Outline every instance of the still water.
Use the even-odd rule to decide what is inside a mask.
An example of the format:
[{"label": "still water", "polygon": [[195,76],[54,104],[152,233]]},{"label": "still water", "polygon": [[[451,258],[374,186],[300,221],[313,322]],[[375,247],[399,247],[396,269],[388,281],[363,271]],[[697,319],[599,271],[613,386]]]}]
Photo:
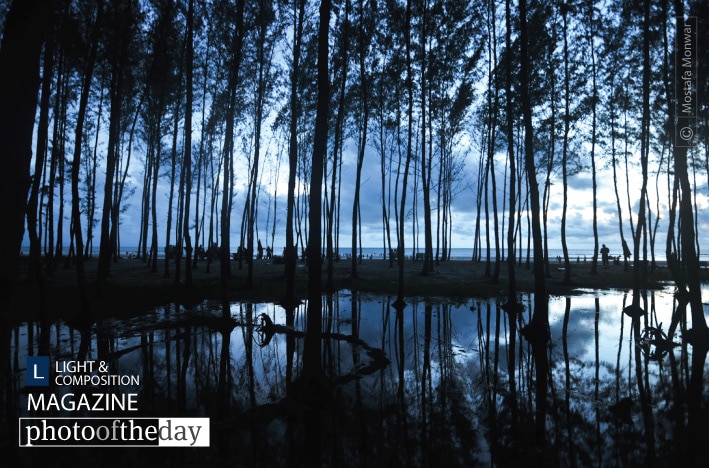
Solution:
[{"label": "still water", "polygon": [[[346,291],[323,297],[323,317],[317,378],[303,380],[306,304],[301,304],[290,314],[277,304],[207,303],[187,307],[170,304],[129,319],[105,319],[82,333],[63,322],[48,324],[28,323],[10,330],[9,355],[3,354],[3,366],[12,378],[3,391],[2,447],[12,449],[13,465],[78,466],[125,462],[131,466],[323,466],[513,466],[534,464],[533,459],[549,466],[685,466],[692,457],[705,457],[705,431],[708,391],[705,356],[692,356],[693,348],[681,339],[691,321],[679,323],[670,341],[665,341],[675,303],[671,288],[639,293],[645,316],[633,319],[621,311],[632,302],[632,291],[583,291],[568,297],[552,297],[549,301],[550,344],[546,350],[549,373],[539,377],[532,348],[518,332],[531,318],[532,294],[519,296],[526,310],[513,318],[499,308],[503,300],[481,299],[460,303],[410,298],[402,314],[392,307],[393,298]],[[206,417],[210,419],[210,448],[59,448],[17,448],[17,419],[30,416]],[[53,361],[101,361],[108,364],[108,374],[135,378],[92,390],[138,395],[137,409],[100,413],[56,408],[44,411],[28,410],[27,356],[42,354],[41,342]],[[547,401],[540,407],[536,394],[540,377],[547,382]],[[78,392],[78,388],[53,388],[54,393]],[[709,290],[703,290],[703,303],[709,302]]]}]

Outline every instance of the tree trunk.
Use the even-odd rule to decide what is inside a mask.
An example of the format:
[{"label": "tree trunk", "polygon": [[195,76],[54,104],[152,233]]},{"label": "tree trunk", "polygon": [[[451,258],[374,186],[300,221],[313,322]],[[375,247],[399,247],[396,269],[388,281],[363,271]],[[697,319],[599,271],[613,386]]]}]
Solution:
[{"label": "tree trunk", "polygon": [[0,139],[3,143],[0,149],[0,163],[3,169],[0,173],[0,211],[5,219],[0,246],[0,301],[12,307],[19,274],[20,249],[23,237],[30,177],[29,173],[32,154],[32,141],[39,86],[39,68],[40,56],[48,19],[50,2],[41,0],[14,0],[11,5],[6,17],[0,49],[0,101]]},{"label": "tree trunk", "polygon": [[102,118],[103,102],[103,93],[101,90],[99,100],[99,107],[97,113],[93,152],[90,163],[86,166],[87,176],[87,198],[87,218],[86,241],[84,252],[84,257],[88,258],[92,258],[93,240],[95,223],[96,199],[96,178],[98,159],[98,153],[100,130],[100,123]]},{"label": "tree trunk", "polygon": [[546,434],[545,430],[547,397],[547,374],[548,370],[547,349],[547,344],[550,338],[548,311],[548,297],[546,289],[546,279],[544,270],[542,234],[541,230],[539,194],[533,145],[534,139],[532,121],[532,106],[530,94],[530,60],[528,43],[529,39],[527,28],[527,11],[526,0],[520,0],[520,41],[521,47],[520,74],[521,102],[525,135],[524,141],[525,163],[529,185],[529,193],[532,216],[532,233],[534,249],[533,271],[534,275],[534,312],[528,328],[523,334],[532,344],[536,370],[536,428],[535,432],[536,446],[540,448],[540,453],[544,453],[546,444]]},{"label": "tree trunk", "polygon": [[[505,33],[506,55],[506,67],[505,82],[506,104],[507,149],[510,171],[509,215],[507,239],[508,253],[507,261],[508,273],[508,283],[509,287],[507,300],[509,305],[517,304],[516,289],[515,256],[515,239],[514,235],[515,223],[516,199],[516,154],[514,144],[514,122],[512,92],[512,58],[510,53],[511,47],[511,21],[510,0],[506,0],[506,16],[508,26]],[[493,114],[496,118],[497,112],[497,91],[496,89],[494,107],[495,113]],[[489,143],[494,146],[494,140]],[[494,19],[492,20],[494,32]],[[493,121],[498,120],[494,117]]]},{"label": "tree trunk", "polygon": [[38,220],[41,220],[41,210],[38,210],[40,197],[40,185],[44,170],[47,153],[49,114],[51,87],[54,64],[54,55],[53,38],[49,38],[45,44],[43,64],[42,89],[40,104],[40,110],[37,133],[37,140],[35,160],[35,166],[30,195],[27,208],[27,227],[30,243],[30,275],[37,284],[40,304],[40,317],[44,317],[46,313],[44,295],[44,277],[41,260],[41,229],[38,225]]},{"label": "tree trunk", "polygon": [[144,168],[143,185],[143,190],[141,200],[141,217],[139,238],[138,251],[138,255],[144,263],[147,261],[147,250],[148,224],[150,215],[149,204],[151,191],[149,189],[152,178],[152,169],[153,165],[151,156],[153,152],[150,147],[150,143],[148,143],[147,148]]},{"label": "tree trunk", "polygon": [[83,72],[83,79],[81,89],[81,93],[76,123],[74,153],[71,168],[71,184],[72,202],[71,217],[73,229],[72,229],[76,247],[76,267],[78,286],[81,302],[81,310],[80,315],[85,321],[89,316],[89,309],[83,255],[83,242],[81,224],[81,214],[79,189],[83,127],[89,98],[95,62],[98,48],[103,10],[103,5],[100,1],[97,7],[96,20],[93,26],[92,39],[88,57]]},{"label": "tree trunk", "polygon": [[298,141],[297,126],[299,114],[298,95],[298,81],[300,74],[300,58],[306,0],[296,0],[293,10],[297,10],[293,33],[293,56],[291,82],[290,109],[290,123],[289,130],[290,134],[289,149],[289,171],[287,201],[286,228],[286,244],[284,254],[285,267],[286,289],[284,302],[287,306],[295,304],[295,275],[297,259],[297,251],[294,233],[294,223],[296,204],[295,189],[297,174],[298,150]]},{"label": "tree trunk", "polygon": [[261,138],[263,118],[270,70],[270,53],[266,44],[270,20],[269,12],[265,9],[270,8],[264,1],[260,1],[257,23],[258,34],[256,48],[256,64],[257,68],[254,125],[254,154],[251,175],[251,194],[247,203],[246,213],[248,217],[247,246],[247,272],[246,287],[250,289],[253,285],[254,253],[254,238],[255,236],[259,246],[259,258],[264,250],[256,232],[258,200],[258,188],[260,184],[259,168],[261,147]]},{"label": "tree trunk", "polygon": [[426,129],[427,122],[426,118],[427,108],[426,93],[427,95],[427,78],[426,74],[427,70],[426,56],[427,24],[427,20],[426,2],[422,2],[421,49],[421,176],[423,196],[424,212],[424,259],[421,274],[426,275],[430,273],[433,269],[432,223],[431,216],[430,187],[430,174],[431,168],[427,156],[428,154],[426,146],[427,142],[426,137],[427,136]]},{"label": "tree trunk", "polygon": [[227,94],[229,99],[226,117],[225,142],[223,150],[224,166],[221,217],[221,239],[220,258],[221,262],[220,271],[221,285],[223,295],[227,292],[228,281],[231,277],[230,258],[230,239],[231,209],[232,205],[231,196],[233,184],[233,140],[236,106],[236,91],[239,80],[239,74],[242,57],[242,50],[244,30],[244,0],[238,0],[237,5],[235,30],[233,40],[233,48],[232,65],[230,70]]},{"label": "tree trunk", "polygon": [[[157,211],[157,189],[159,177],[160,163],[162,156],[162,146],[159,139],[155,141],[156,147],[154,151],[152,162],[152,174],[151,201],[150,205],[151,209],[152,229],[151,233],[150,266],[150,271],[155,274],[158,270],[158,234]],[[165,277],[169,277],[169,259],[168,250],[170,239],[169,235],[171,227],[172,205],[172,200],[174,184],[174,170],[170,182],[170,196],[168,204],[168,219],[166,223],[167,232],[164,249],[165,255]],[[157,120],[162,121],[161,116]]]},{"label": "tree trunk", "polygon": [[[330,186],[330,199],[326,215],[327,219],[326,247],[327,271],[326,289],[330,291],[334,290],[334,271],[335,251],[339,254],[334,237],[335,225],[339,220],[339,199],[337,195],[338,171],[340,158],[344,141],[343,123],[346,118],[347,111],[346,104],[346,87],[349,68],[350,17],[351,4],[350,0],[346,0],[344,18],[342,25],[342,36],[339,42],[339,52],[336,56],[340,59],[334,64],[333,75],[339,79],[339,87],[338,108],[335,122],[332,167]],[[338,75],[337,63],[341,64],[340,74]]]},{"label": "tree trunk", "polygon": [[[701,294],[700,267],[699,259],[696,248],[696,238],[694,218],[694,208],[692,204],[692,187],[689,180],[687,158],[687,145],[680,145],[675,141],[674,155],[675,183],[679,188],[679,209],[681,261],[678,266],[683,270],[678,272],[677,266],[672,270],[679,292],[679,298],[686,301],[690,306],[692,329],[688,339],[694,346],[695,351],[703,350],[704,354],[709,344],[709,330],[707,326]],[[681,1],[675,0],[675,6],[678,35],[685,20],[684,6]],[[677,122],[674,106],[670,106],[670,113],[669,120],[671,124]],[[677,258],[672,258],[668,248],[668,264],[676,263]],[[679,39],[674,53],[679,54]],[[699,44],[694,43],[694,51]],[[675,69],[674,76],[679,74]],[[696,21],[693,29],[696,31]],[[675,227],[671,224],[670,228]]]},{"label": "tree trunk", "polygon": [[[210,55],[211,43],[211,27],[208,33],[206,49],[203,60],[203,77],[202,94],[201,117],[201,123],[200,127],[201,131],[198,161],[198,173],[197,177],[198,183],[195,210],[195,239],[194,244],[197,249],[202,241],[201,248],[203,254],[207,253],[211,243],[207,243],[207,250],[204,249],[204,237],[206,237],[204,230],[204,218],[206,210],[207,190],[207,171],[205,153],[205,140],[207,139],[208,131],[206,127],[206,117],[207,113],[206,104],[208,94],[209,72],[209,68],[208,63]],[[200,201],[200,190],[203,190],[202,199],[202,207],[201,218],[199,209]],[[193,261],[193,268],[197,268],[198,259],[198,255],[195,255]],[[209,271],[209,255],[208,257],[206,270]]]},{"label": "tree trunk", "polygon": [[190,203],[192,187],[192,124],[193,90],[194,46],[193,42],[194,30],[194,0],[189,0],[187,19],[186,72],[186,104],[184,130],[185,134],[185,141],[183,169],[185,176],[184,201],[184,212],[183,217],[184,221],[183,232],[185,247],[185,284],[188,288],[192,286],[192,247],[189,230],[190,210]]},{"label": "tree trunk", "polygon": [[399,230],[397,251],[398,273],[397,299],[392,306],[402,311],[405,305],[404,296],[404,272],[405,250],[405,223],[406,195],[409,169],[413,151],[413,81],[412,58],[411,29],[412,0],[407,0],[406,11],[405,37],[406,45],[406,77],[407,99],[407,134],[406,157],[404,172],[402,183],[398,226]]},{"label": "tree trunk", "polygon": [[130,41],[130,24],[133,14],[130,7],[130,3],[121,1],[114,5],[114,19],[117,23],[111,34],[112,51],[111,64],[110,103],[111,107],[106,164],[106,172],[101,227],[101,234],[96,287],[96,295],[101,295],[103,286],[109,275],[111,256],[115,249],[115,245],[111,242],[110,226],[112,211],[114,177],[119,148],[121,123],[124,76],[127,67],[128,45]]},{"label": "tree trunk", "polygon": [[[56,241],[54,248],[54,255],[56,259],[61,259],[63,256],[63,242],[64,204],[64,188],[66,180],[66,165],[64,148],[61,149],[60,156],[56,162],[58,171],[59,183],[59,204],[57,216]],[[65,116],[64,121],[65,126],[67,121]],[[61,134],[66,135],[64,131]]]},{"label": "tree trunk", "polygon": [[66,130],[68,115],[67,111],[69,96],[69,74],[67,62],[64,58],[64,54],[62,53],[59,60],[56,97],[55,102],[55,108],[59,110],[59,118],[55,118],[55,124],[53,130],[53,139],[49,175],[49,191],[47,205],[47,219],[46,223],[48,230],[48,237],[45,247],[47,253],[49,268],[53,271],[56,267],[55,250],[55,233],[54,212],[55,190],[57,170],[57,165],[63,161],[66,153],[65,150]]},{"label": "tree trunk", "polygon": [[651,15],[650,1],[646,0],[643,4],[643,42],[642,46],[643,66],[642,89],[642,103],[640,163],[642,180],[638,213],[636,228],[634,234],[634,257],[636,261],[634,271],[634,286],[637,288],[646,283],[647,276],[646,255],[640,261],[640,242],[647,234],[646,207],[645,199],[646,199],[648,175],[648,163],[650,148],[650,111],[650,87],[651,73],[650,50],[650,27]]},{"label": "tree trunk", "polygon": [[[179,129],[179,99],[175,104],[175,108],[173,120],[171,160],[171,164],[167,215],[165,244],[164,248],[165,252],[164,259],[165,270],[164,277],[166,278],[170,277],[169,267],[170,263],[170,257],[174,256],[176,281],[179,281],[181,272],[178,266],[180,258],[179,242],[177,242],[173,249],[171,242],[172,223],[177,161],[177,149]],[[156,160],[156,166],[154,172],[154,190],[157,186],[157,182],[159,171],[159,162],[161,158],[159,156]],[[155,219],[154,226],[155,251],[157,252],[157,223]],[[155,213],[156,200],[154,194],[153,205],[153,209]],[[158,150],[158,157],[161,151]],[[176,237],[180,234],[176,232]]]},{"label": "tree trunk", "polygon": [[570,124],[570,86],[569,63],[568,38],[568,5],[565,4],[561,6],[563,22],[563,43],[564,79],[564,125],[562,147],[562,177],[563,203],[561,219],[561,241],[564,259],[564,275],[563,284],[571,284],[571,263],[569,257],[566,235],[567,212],[568,202],[568,155]]},{"label": "tree trunk", "polygon": [[[117,189],[114,204],[114,218],[113,222],[115,227],[115,235],[116,255],[120,258],[120,249],[118,233],[120,225],[119,221],[120,209],[126,184],[126,182],[129,172],[132,153],[134,136],[140,112],[146,96],[146,92],[143,92],[136,107],[134,116],[132,120],[129,136],[127,154],[125,164],[122,170],[122,174],[119,179],[117,173]],[[94,182],[95,176],[96,162],[95,161],[96,155],[94,151],[94,163],[93,167],[94,173]],[[92,193],[92,200],[95,198]],[[95,189],[95,181],[94,183],[94,191]]]},{"label": "tree trunk", "polygon": [[[323,377],[321,362],[322,299],[321,294],[321,230],[323,163],[327,152],[329,96],[328,50],[329,40],[330,0],[322,0],[320,7],[319,30],[318,34],[317,83],[318,93],[310,185],[309,225],[310,229],[308,244],[308,299],[306,325],[303,354],[303,380],[307,392],[325,390],[318,387]],[[321,419],[320,411],[314,410],[306,416],[306,445],[309,466],[319,466],[321,462],[320,440]]]},{"label": "tree trunk", "polygon": [[360,138],[358,151],[352,219],[352,252],[351,275],[354,279],[358,277],[357,270],[357,244],[358,232],[361,237],[361,231],[358,230],[358,217],[360,213],[360,204],[361,174],[367,142],[369,119],[369,111],[368,80],[366,68],[366,59],[368,44],[364,23],[365,8],[362,0],[359,1],[360,18],[359,39],[358,43],[359,47],[358,53],[360,77],[360,85],[362,112],[361,128],[359,130]]},{"label": "tree trunk", "polygon": [[591,55],[592,79],[592,101],[591,105],[592,109],[591,148],[590,154],[591,164],[593,199],[593,221],[594,251],[592,260],[591,273],[596,275],[599,246],[598,224],[597,207],[597,184],[596,161],[595,155],[597,136],[597,104],[598,98],[595,41],[595,32],[594,3],[590,1],[589,8],[589,44]]}]

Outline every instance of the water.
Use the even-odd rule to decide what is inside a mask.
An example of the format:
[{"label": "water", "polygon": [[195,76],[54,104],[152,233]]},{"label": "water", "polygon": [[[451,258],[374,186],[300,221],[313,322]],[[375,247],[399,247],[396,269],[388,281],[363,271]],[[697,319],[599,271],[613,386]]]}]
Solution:
[{"label": "water", "polygon": [[[319,451],[324,466],[515,466],[541,456],[556,466],[644,466],[648,461],[677,467],[694,449],[689,428],[698,414],[688,409],[696,398],[705,409],[709,392],[704,376],[708,369],[702,358],[699,369],[692,370],[693,348],[680,340],[685,326],[679,326],[670,347],[658,347],[652,330],[668,331],[674,303],[672,289],[642,292],[640,303],[648,313],[638,320],[621,313],[633,298],[627,291],[585,291],[569,297],[549,298],[551,342],[547,350],[549,369],[543,433],[546,447],[540,456],[536,394],[537,372],[531,346],[517,333],[510,337],[511,323],[496,299],[461,302],[410,299],[401,316],[390,306],[394,298],[345,292],[324,298],[320,362],[324,377],[313,384],[300,378],[305,366],[313,366],[304,360],[305,304],[295,309],[291,325],[284,309],[275,304],[201,304],[187,308],[171,304],[130,319],[106,319],[83,334],[59,321],[45,328],[52,360],[84,359],[109,362],[111,374],[138,376],[141,382],[101,390],[139,394],[139,411],[120,416],[201,416],[210,418],[211,447],[207,449],[126,450],[75,449],[93,464],[122,461],[139,467],[182,462],[187,466],[309,466],[313,448]],[[18,417],[29,416],[25,356],[38,354],[41,326],[33,322],[12,329],[8,362],[13,384],[3,404],[11,409],[2,420],[2,437],[13,439]],[[77,458],[77,451],[21,448],[18,456],[25,463],[44,461],[49,452],[57,463]],[[526,309],[515,322],[517,331],[531,320],[532,294],[519,296]],[[613,405],[629,397],[631,411],[618,415]],[[33,416],[77,416],[62,410]],[[709,303],[709,289],[704,288],[703,301]]]}]

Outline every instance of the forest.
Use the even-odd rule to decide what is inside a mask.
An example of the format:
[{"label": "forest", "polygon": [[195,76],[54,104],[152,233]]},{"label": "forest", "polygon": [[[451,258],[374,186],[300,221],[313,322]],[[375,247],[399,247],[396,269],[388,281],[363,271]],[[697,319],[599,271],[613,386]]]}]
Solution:
[{"label": "forest", "polygon": [[[461,462],[450,446],[469,456],[543,466],[613,460],[620,465],[706,460],[706,360],[709,338],[702,296],[709,182],[709,51],[700,41],[707,37],[709,2],[673,0],[274,0],[0,0],[0,212],[4,216],[0,246],[0,376],[3,380],[3,447],[20,414],[27,356],[100,358],[146,377],[141,395],[147,411],[202,411],[214,418],[215,446],[241,464],[248,447],[266,447],[258,457],[288,459],[269,444],[296,447],[308,466],[318,466],[351,443],[368,460],[367,441],[394,458]],[[129,260],[153,288],[158,277],[180,292],[194,290],[193,274],[216,268],[221,302],[166,300],[150,314],[146,303],[125,312],[135,321],[101,317],[100,298],[139,290],[111,288],[111,272]],[[455,248],[470,249],[469,263],[484,265],[483,288],[501,281],[506,293],[459,302],[405,296],[405,265],[425,280],[450,263]],[[397,275],[388,296],[372,297],[334,288],[335,264],[347,264],[350,279],[374,263]],[[629,277],[633,287],[603,295],[596,290],[564,299],[548,294],[550,281],[571,287],[579,267],[596,276]],[[46,312],[65,304],[48,304],[48,280],[67,270],[72,276],[71,294],[79,296],[77,317],[52,322]],[[258,285],[254,270],[264,251],[285,285],[264,303],[241,302],[243,292]],[[330,419],[351,402],[363,440],[355,444],[346,416]],[[656,270],[663,270],[672,283],[652,288]],[[307,280],[307,302],[296,288],[296,271]],[[402,439],[376,436],[405,423]],[[517,289],[523,270],[533,279],[532,290]],[[607,274],[608,244],[617,262],[614,276]],[[381,250],[379,258],[362,263],[364,248]],[[170,464],[171,458],[152,454],[144,463]],[[126,456],[145,452],[104,451],[96,457]],[[206,466],[212,460],[195,451],[188,454]],[[235,270],[245,270],[245,284],[235,285]],[[580,248],[591,263],[573,261]],[[622,414],[610,424],[600,413]],[[28,315],[37,303],[40,317]]]},{"label": "forest", "polygon": [[[422,275],[449,258],[456,233],[465,232],[476,261],[486,260],[489,274],[496,279],[503,264],[525,257],[548,274],[550,241],[562,250],[566,281],[573,268],[568,239],[581,232],[595,272],[599,261],[599,223],[629,249],[640,282],[657,261],[666,261],[683,284],[698,267],[709,177],[707,90],[707,51],[696,44],[706,27],[706,3],[674,1],[384,1],[346,0],[333,2],[192,0],[48,1],[0,2],[1,39],[2,87],[2,204],[9,223],[2,246],[4,289],[16,281],[19,253],[26,245],[32,269],[40,275],[66,262],[76,265],[79,284],[86,289],[82,263],[98,253],[97,292],[127,244],[148,267],[189,285],[196,260],[218,260],[224,277],[229,277],[233,262],[245,260],[248,272],[261,241],[284,260],[287,273],[300,256],[323,258],[329,264],[348,257],[354,277],[363,245],[380,244],[385,261],[402,264],[409,252],[422,258]],[[589,210],[571,213],[579,197],[590,201]]]}]

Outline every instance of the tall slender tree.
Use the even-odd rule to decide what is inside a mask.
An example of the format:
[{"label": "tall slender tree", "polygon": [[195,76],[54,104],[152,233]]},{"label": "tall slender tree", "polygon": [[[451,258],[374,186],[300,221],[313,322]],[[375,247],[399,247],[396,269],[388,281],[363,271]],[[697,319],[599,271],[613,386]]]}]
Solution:
[{"label": "tall slender tree", "polygon": [[[709,332],[701,299],[700,266],[696,248],[696,235],[694,220],[694,207],[692,201],[692,186],[689,179],[687,158],[688,148],[686,143],[679,141],[678,132],[675,128],[677,124],[677,109],[680,105],[679,95],[675,95],[673,99],[668,99],[668,126],[673,129],[674,143],[673,151],[674,161],[674,201],[670,211],[670,221],[667,239],[666,253],[667,261],[678,288],[678,299],[690,307],[692,330],[688,335],[695,348],[695,352],[705,352],[709,347]],[[691,31],[692,27],[685,17],[684,3],[676,0],[674,4],[677,21],[677,35],[683,34],[685,28]],[[672,248],[675,235],[675,217],[678,217],[679,245],[679,253]],[[677,61],[675,59],[673,68],[674,76],[678,76]],[[679,41],[676,41],[675,56],[680,53]],[[679,215],[676,214],[676,201],[679,197]]]},{"label": "tall slender tree", "polygon": [[231,277],[230,256],[230,235],[233,177],[233,145],[237,98],[237,87],[239,83],[241,66],[244,30],[244,0],[237,0],[235,16],[235,28],[233,32],[229,74],[227,88],[226,128],[224,137],[223,154],[223,167],[221,219],[220,273],[222,290],[225,295],[228,285],[228,281]]},{"label": "tall slender tree", "polygon": [[[505,76],[506,116],[507,149],[510,172],[509,207],[509,215],[507,239],[508,255],[507,259],[508,275],[508,308],[513,312],[517,312],[516,282],[515,259],[515,238],[514,234],[516,203],[516,155],[514,137],[514,122],[512,88],[513,77],[512,72],[511,38],[512,24],[510,0],[505,1],[505,10],[507,27],[505,33],[505,45],[507,50],[506,57]],[[493,44],[493,63],[496,63],[496,55]],[[492,13],[493,32],[495,19],[493,9]],[[491,40],[497,40],[494,33]],[[495,92],[495,100],[497,100],[497,92]]]},{"label": "tall slender tree", "polygon": [[592,119],[591,124],[591,146],[590,153],[592,184],[592,199],[593,217],[592,226],[594,241],[594,248],[591,269],[592,274],[597,274],[597,264],[599,248],[598,221],[597,179],[596,156],[597,134],[597,106],[599,97],[598,94],[597,75],[596,52],[596,16],[595,18],[596,9],[595,2],[590,1],[588,5],[588,21],[587,25],[588,29],[589,48],[591,56],[591,94],[590,101]]},{"label": "tall slender tree", "polygon": [[645,251],[641,262],[640,260],[640,251],[641,243],[647,236],[646,201],[648,177],[648,164],[650,149],[651,128],[650,91],[651,70],[652,66],[650,59],[651,35],[651,9],[650,0],[645,0],[642,5],[642,106],[640,140],[640,152],[641,184],[637,218],[634,234],[634,257],[636,261],[636,266],[633,271],[635,287],[639,288],[647,279],[646,253]]},{"label": "tall slender tree", "polygon": [[564,277],[563,281],[566,285],[571,283],[571,265],[568,249],[566,231],[568,207],[568,191],[569,141],[569,136],[571,120],[571,94],[570,90],[571,84],[570,68],[569,63],[570,59],[569,42],[569,26],[568,28],[570,6],[567,0],[560,7],[562,19],[564,86],[564,107],[563,122],[562,155],[561,163],[562,169],[562,181],[563,201],[561,219],[561,241],[564,259]]},{"label": "tall slender tree", "polygon": [[[326,288],[331,292],[334,288],[334,264],[339,251],[339,227],[341,207],[340,203],[341,167],[343,149],[346,138],[345,127],[350,111],[348,103],[348,89],[350,66],[350,50],[352,46],[352,23],[351,16],[352,4],[351,0],[345,0],[343,7],[345,13],[338,15],[342,18],[339,22],[334,41],[338,51],[331,56],[332,68],[332,86],[337,94],[333,104],[334,119],[332,133],[333,144],[332,153],[332,167],[330,171],[329,196],[326,212],[326,236],[327,278]],[[326,158],[325,162],[326,166],[328,162]]]},{"label": "tall slender tree", "polygon": [[412,27],[412,0],[407,0],[405,14],[404,34],[405,42],[406,64],[406,90],[407,108],[406,112],[407,122],[405,158],[404,172],[401,187],[401,196],[399,213],[397,257],[398,267],[397,299],[393,305],[402,311],[405,304],[404,297],[404,272],[405,250],[405,224],[406,194],[408,187],[408,177],[411,160],[413,159],[413,135],[414,131],[413,124],[413,109],[414,101],[412,51],[411,31]]},{"label": "tall slender tree", "polygon": [[27,228],[30,244],[30,262],[31,274],[38,286],[40,299],[40,314],[45,314],[44,299],[44,281],[41,260],[41,212],[39,208],[41,196],[40,188],[44,173],[44,169],[48,153],[49,112],[52,82],[55,67],[54,62],[54,53],[56,48],[54,44],[56,34],[53,27],[49,34],[44,49],[40,107],[38,125],[34,172],[27,208]]},{"label": "tall slender tree", "polygon": [[429,46],[428,11],[427,1],[423,0],[420,5],[421,25],[419,50],[420,58],[420,91],[421,109],[420,113],[421,125],[421,179],[424,210],[424,259],[421,272],[422,275],[428,275],[433,269],[433,247],[432,226],[430,194],[431,190],[431,153],[427,147],[427,129],[428,104],[426,100],[428,93],[427,87],[429,78],[427,50]]},{"label": "tall slender tree", "polygon": [[[532,237],[534,248],[533,266],[534,282],[534,309],[531,321],[522,334],[532,343],[537,375],[535,435],[537,444],[543,447],[546,442],[545,433],[548,361],[546,355],[548,342],[550,338],[548,311],[548,299],[543,258],[544,253],[542,239],[539,195],[534,150],[534,131],[532,123],[532,105],[530,93],[530,72],[531,68],[529,46],[530,37],[528,31],[527,0],[519,0],[520,28],[519,32],[520,48],[520,100],[523,116],[524,138],[524,157],[526,173],[529,189],[530,205],[532,213]],[[540,21],[539,15],[534,20]]]},{"label": "tall slender tree", "polygon": [[260,179],[260,165],[262,146],[262,130],[264,117],[267,110],[270,89],[272,88],[272,64],[274,45],[280,29],[275,11],[269,1],[259,0],[257,8],[255,30],[255,65],[254,132],[253,157],[251,163],[251,170],[249,183],[250,193],[248,197],[247,216],[247,272],[246,287],[250,288],[253,284],[253,256],[256,233],[258,198]]},{"label": "tall slender tree", "polygon": [[[184,146],[183,162],[184,184],[180,184],[183,200],[183,238],[185,245],[185,283],[188,287],[192,285],[192,255],[193,249],[190,234],[190,207],[192,187],[192,129],[193,93],[194,45],[194,0],[188,0],[186,51],[186,93],[184,131]],[[177,249],[182,249],[180,244]],[[176,282],[180,279],[176,276]]]},{"label": "tall slender tree", "polygon": [[294,230],[296,199],[295,195],[296,187],[298,155],[298,120],[300,113],[300,103],[298,97],[299,84],[301,65],[300,61],[306,0],[294,0],[293,7],[293,54],[290,81],[291,88],[290,92],[289,149],[289,176],[288,180],[286,225],[285,264],[286,289],[284,302],[291,304],[295,303],[295,277],[297,258]]},{"label": "tall slender tree", "polygon": [[119,149],[124,95],[127,76],[129,69],[129,50],[136,12],[136,6],[132,0],[122,0],[111,3],[108,37],[108,57],[111,77],[109,94],[110,108],[110,116],[103,204],[101,222],[101,232],[96,289],[97,295],[102,293],[103,285],[108,278],[111,259],[116,249],[115,240],[111,235],[112,205],[113,201],[114,181]]},{"label": "tall slender tree", "polygon": [[359,82],[361,118],[359,122],[358,141],[358,148],[352,217],[351,274],[353,278],[357,278],[357,246],[360,205],[361,174],[367,143],[370,112],[369,79],[369,72],[367,68],[367,58],[370,46],[370,38],[372,33],[371,18],[373,5],[365,5],[364,0],[358,0],[359,12],[357,40],[357,59],[359,67]]},{"label": "tall slender tree", "polygon": [[[321,253],[321,235],[323,166],[327,151],[329,102],[330,96],[329,73],[329,42],[330,0],[321,0],[318,32],[317,75],[317,111],[315,125],[310,184],[309,217],[310,228],[308,242],[308,299],[305,340],[303,354],[303,376],[309,392],[320,390],[318,385],[322,375],[321,356],[322,304],[321,274],[322,270]],[[308,460],[309,466],[317,466],[321,464],[320,437],[321,423],[320,412],[314,411],[308,418],[306,423]]]},{"label": "tall slender tree", "polygon": [[96,8],[95,18],[90,38],[88,55],[82,71],[82,82],[80,99],[76,125],[73,160],[71,166],[71,182],[72,204],[71,215],[73,236],[76,244],[76,268],[79,292],[81,299],[81,315],[84,320],[88,319],[89,315],[87,287],[84,268],[83,235],[81,228],[81,218],[79,188],[82,146],[82,141],[84,137],[83,127],[91,89],[96,61],[103,15],[103,1],[98,1]]},{"label": "tall slender tree", "polygon": [[0,209],[6,221],[0,246],[0,301],[10,302],[19,274],[19,254],[24,233],[27,197],[30,184],[29,172],[32,154],[32,140],[40,80],[40,58],[51,10],[51,2],[44,0],[14,0],[6,16],[0,48],[0,69],[5,70],[0,75],[0,140],[2,144],[0,150],[0,163],[4,169],[0,173]]}]

